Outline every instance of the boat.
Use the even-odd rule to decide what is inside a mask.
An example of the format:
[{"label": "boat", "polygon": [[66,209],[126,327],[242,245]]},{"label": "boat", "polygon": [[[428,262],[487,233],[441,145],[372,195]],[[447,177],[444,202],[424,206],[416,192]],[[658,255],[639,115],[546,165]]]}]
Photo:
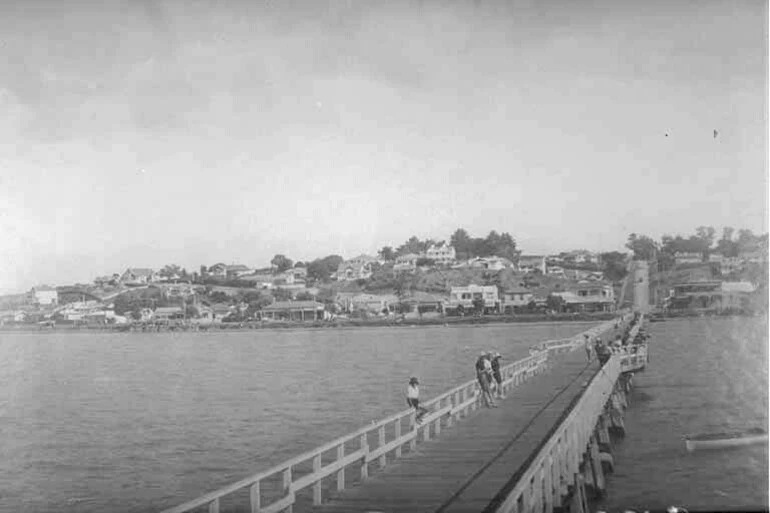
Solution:
[{"label": "boat", "polygon": [[759,428],[755,428],[743,432],[721,433],[701,434],[684,437],[687,450],[691,452],[697,449],[701,450],[706,449],[718,449],[745,446],[763,443],[768,443],[768,433],[763,429]]}]

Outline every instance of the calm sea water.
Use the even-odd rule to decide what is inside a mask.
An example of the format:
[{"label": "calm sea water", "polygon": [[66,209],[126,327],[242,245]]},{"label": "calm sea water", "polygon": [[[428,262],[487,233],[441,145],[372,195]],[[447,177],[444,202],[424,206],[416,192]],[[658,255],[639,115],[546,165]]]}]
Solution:
[{"label": "calm sea water", "polygon": [[663,508],[674,505],[703,510],[768,508],[768,446],[755,446],[727,450],[687,453],[682,437],[689,434],[742,430],[752,427],[768,427],[768,327],[766,318],[673,319],[651,325],[650,363],[645,372],[637,375],[626,416],[626,438],[615,450],[616,473],[609,479],[609,496],[605,506],[610,512],[628,508]]},{"label": "calm sea water", "polygon": [[583,324],[378,329],[157,334],[2,334],[0,340],[0,511],[29,512],[146,512],[170,507],[289,458],[404,408],[403,392],[410,375],[420,376],[423,396],[427,398],[473,377],[473,360],[481,349],[496,349],[512,360],[526,356],[529,345],[538,341],[569,336],[589,328]]}]

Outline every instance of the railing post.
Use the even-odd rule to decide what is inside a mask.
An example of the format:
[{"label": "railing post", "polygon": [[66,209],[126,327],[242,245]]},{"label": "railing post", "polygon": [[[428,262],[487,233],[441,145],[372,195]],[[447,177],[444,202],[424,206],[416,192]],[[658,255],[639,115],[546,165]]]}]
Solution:
[{"label": "railing post", "polygon": [[[435,435],[437,436],[440,434],[441,430],[441,416],[438,416],[435,422]],[[437,404],[437,409],[441,411],[442,405],[443,400],[439,400]]]},{"label": "railing post", "polygon": [[415,431],[415,436],[411,438],[410,443],[410,452],[414,452],[416,449],[417,436],[419,435],[416,424],[416,411],[412,410],[409,417],[410,432]]},{"label": "railing post", "polygon": [[[320,505],[322,502],[322,479],[319,478],[313,485],[313,505]],[[320,454],[315,455],[313,459],[313,473],[319,473],[322,467],[322,463],[321,459],[322,455]]]},{"label": "railing post", "polygon": [[[337,473],[336,479],[337,489],[339,491],[345,490],[345,467],[342,467]],[[337,448],[337,461],[342,460],[345,455],[345,447],[343,441]]]},{"label": "railing post", "polygon": [[[292,475],[292,470],[291,465],[283,471],[283,490],[284,496],[291,493]],[[293,513],[293,505],[291,505],[286,509],[286,513]]]},{"label": "railing post", "polygon": [[219,513],[220,509],[220,507],[219,498],[215,499],[209,503],[208,508],[208,512],[211,513]]},{"label": "railing post", "polygon": [[260,485],[260,481],[256,481],[250,488],[250,499],[251,513],[259,513],[261,506]]},{"label": "railing post", "polygon": [[367,433],[360,434],[360,448],[364,454],[361,465],[360,472],[360,476],[362,481],[368,478],[368,453],[369,451],[367,437]]},{"label": "railing post", "polygon": [[448,402],[451,408],[447,420],[446,424],[448,428],[452,427],[455,413],[453,411],[457,404],[457,393],[455,392],[448,397]]},{"label": "railing post", "polygon": [[[384,447],[385,443],[385,426],[383,425],[378,428],[378,448]],[[379,458],[379,462],[380,468],[385,468],[387,461],[386,454],[383,453]]]}]

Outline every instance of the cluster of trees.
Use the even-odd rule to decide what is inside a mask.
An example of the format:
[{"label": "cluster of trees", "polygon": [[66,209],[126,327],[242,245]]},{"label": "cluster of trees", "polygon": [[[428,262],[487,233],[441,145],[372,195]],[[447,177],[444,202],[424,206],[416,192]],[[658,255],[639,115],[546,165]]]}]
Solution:
[{"label": "cluster of trees", "polygon": [[515,239],[507,232],[499,233],[492,229],[485,238],[477,237],[471,237],[467,231],[463,229],[457,229],[452,235],[450,239],[451,245],[455,248],[458,259],[466,259],[478,257],[499,256],[515,262],[518,258],[520,251],[518,251]]},{"label": "cluster of trees", "polygon": [[[515,262],[519,254],[514,238],[507,232],[499,233],[492,229],[486,237],[473,237],[464,229],[460,228],[455,231],[450,238],[449,244],[454,247],[458,259],[467,259],[477,257],[500,256]],[[379,250],[378,254],[383,260],[390,261],[394,260],[399,256],[410,254],[423,254],[432,246],[440,247],[447,243],[443,240],[439,241],[428,239],[422,240],[415,236],[413,236],[395,249],[391,246],[385,246]]]},{"label": "cluster of trees", "polygon": [[705,258],[711,253],[717,253],[727,257],[735,257],[743,252],[752,251],[767,247],[768,239],[768,234],[756,235],[749,229],[740,229],[737,233],[733,227],[724,227],[721,239],[716,240],[716,229],[711,226],[700,226],[695,229],[695,232],[687,237],[680,235],[673,236],[667,234],[662,236],[659,243],[649,236],[633,233],[629,235],[626,247],[632,251],[635,259],[644,260],[652,260],[657,257],[663,267],[673,265],[674,257],[677,252],[699,253]]}]

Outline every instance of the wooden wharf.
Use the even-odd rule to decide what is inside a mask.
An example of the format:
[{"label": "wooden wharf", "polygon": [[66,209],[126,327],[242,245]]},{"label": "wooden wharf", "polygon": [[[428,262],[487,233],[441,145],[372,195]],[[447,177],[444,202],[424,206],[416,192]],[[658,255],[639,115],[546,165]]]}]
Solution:
[{"label": "wooden wharf", "polygon": [[[604,337],[624,328],[635,315],[628,313],[616,321],[606,322],[571,338],[545,342],[531,349],[530,356],[501,368],[506,399],[498,400],[498,408],[482,408],[477,381],[469,381],[423,403],[430,411],[417,425],[414,410],[405,410],[274,467],[168,510],[162,513],[241,511],[269,513],[310,511],[327,513],[408,512],[523,512],[568,510],[573,513],[587,512],[589,497],[604,494],[604,473],[612,470],[610,432],[622,433],[625,398],[634,371],[643,369],[647,362],[646,345],[619,350],[602,368],[595,359],[589,362],[583,349],[584,334]],[[631,328],[631,340],[641,326],[641,319]]]}]

